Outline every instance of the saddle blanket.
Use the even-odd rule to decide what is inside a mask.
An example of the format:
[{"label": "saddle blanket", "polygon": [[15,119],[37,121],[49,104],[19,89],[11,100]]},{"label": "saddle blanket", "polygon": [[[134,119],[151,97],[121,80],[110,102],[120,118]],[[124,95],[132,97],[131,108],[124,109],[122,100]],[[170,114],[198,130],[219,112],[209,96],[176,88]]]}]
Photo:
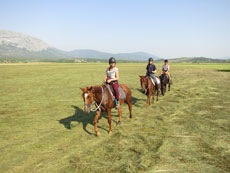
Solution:
[{"label": "saddle blanket", "polygon": [[[118,91],[119,89],[119,99],[121,100],[126,98],[126,95],[122,88],[119,86]],[[114,91],[112,87],[113,86],[107,85],[106,86],[108,89],[110,94],[111,94],[113,102],[115,100]]]},{"label": "saddle blanket", "polygon": [[[154,79],[151,77],[150,78],[152,82],[154,86],[155,84]],[[157,83],[160,83],[160,81],[157,77]]]}]

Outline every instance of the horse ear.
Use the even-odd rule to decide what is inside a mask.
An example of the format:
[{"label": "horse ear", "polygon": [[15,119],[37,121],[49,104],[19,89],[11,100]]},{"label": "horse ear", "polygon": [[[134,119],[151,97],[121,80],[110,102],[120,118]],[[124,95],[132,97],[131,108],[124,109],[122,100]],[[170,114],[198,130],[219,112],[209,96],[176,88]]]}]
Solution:
[{"label": "horse ear", "polygon": [[85,89],[83,88],[80,88],[84,93]]},{"label": "horse ear", "polygon": [[88,91],[91,91],[94,95],[95,91],[93,86],[89,86],[91,87],[88,87]]},{"label": "horse ear", "polygon": [[90,91],[94,88],[91,86],[87,88],[88,90],[89,91]]}]

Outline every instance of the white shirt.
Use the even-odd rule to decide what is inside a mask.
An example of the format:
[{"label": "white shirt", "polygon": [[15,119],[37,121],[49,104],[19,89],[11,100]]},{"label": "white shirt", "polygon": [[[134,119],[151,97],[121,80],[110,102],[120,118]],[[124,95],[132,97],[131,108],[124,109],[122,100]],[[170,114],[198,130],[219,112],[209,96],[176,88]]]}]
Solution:
[{"label": "white shirt", "polygon": [[119,70],[117,69],[119,68],[115,67],[111,70],[109,70],[109,67],[106,71],[107,77],[111,79],[117,78],[116,77],[116,72]]}]

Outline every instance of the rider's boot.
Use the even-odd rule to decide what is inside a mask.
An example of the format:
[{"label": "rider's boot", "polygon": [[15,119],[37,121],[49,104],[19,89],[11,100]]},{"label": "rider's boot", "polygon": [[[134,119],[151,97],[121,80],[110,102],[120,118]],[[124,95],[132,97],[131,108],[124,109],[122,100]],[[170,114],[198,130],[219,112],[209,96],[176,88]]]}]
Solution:
[{"label": "rider's boot", "polygon": [[117,101],[116,99],[115,104],[116,102],[116,107],[114,108],[119,109],[120,107],[120,101],[119,100]]}]

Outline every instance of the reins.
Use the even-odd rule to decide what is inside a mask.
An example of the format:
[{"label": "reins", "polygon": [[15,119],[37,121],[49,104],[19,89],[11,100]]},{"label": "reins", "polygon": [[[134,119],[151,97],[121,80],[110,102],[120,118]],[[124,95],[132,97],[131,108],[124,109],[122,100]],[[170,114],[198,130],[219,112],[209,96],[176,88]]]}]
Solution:
[{"label": "reins", "polygon": [[[101,85],[102,93],[102,98],[100,104],[98,105],[94,99],[94,103],[90,104],[92,105],[84,104],[87,105],[89,107],[90,105],[90,111],[93,111],[94,112],[98,110],[101,111],[101,108],[100,107],[103,101],[104,97],[104,91],[102,86]],[[97,107],[94,109],[92,109],[91,106],[94,105]]]}]

